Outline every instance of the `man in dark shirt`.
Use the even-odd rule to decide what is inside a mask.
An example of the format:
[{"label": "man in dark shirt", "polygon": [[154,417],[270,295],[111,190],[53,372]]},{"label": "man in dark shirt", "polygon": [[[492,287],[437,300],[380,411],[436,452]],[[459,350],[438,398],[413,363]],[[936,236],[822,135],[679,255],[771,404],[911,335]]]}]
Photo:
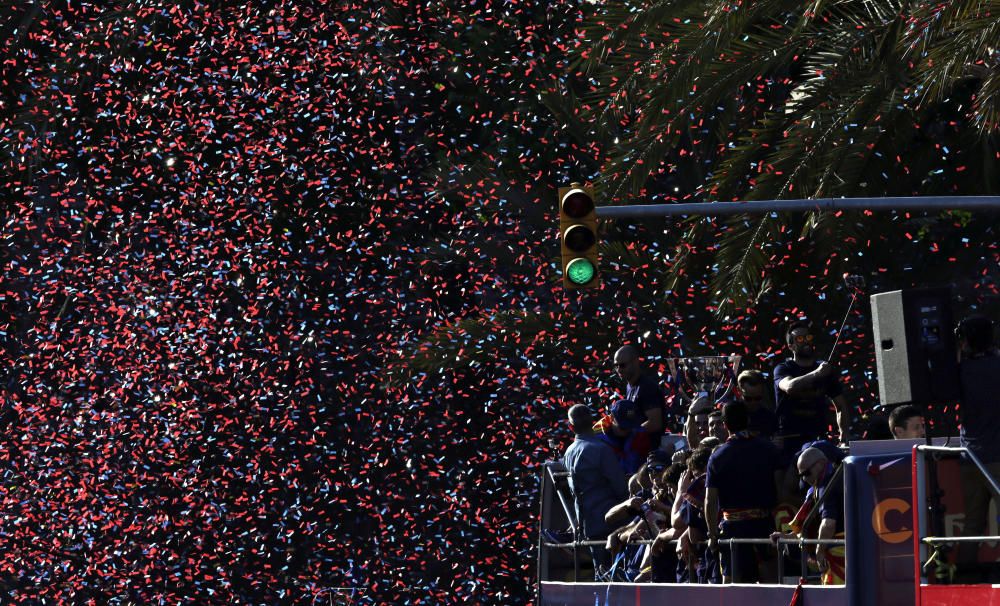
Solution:
[{"label": "man in dark shirt", "polygon": [[[962,398],[959,410],[961,419],[961,443],[976,456],[995,480],[1000,477],[1000,357],[994,345],[993,322],[984,316],[972,316],[963,320],[956,331],[961,349],[960,378]],[[987,529],[988,510],[992,492],[986,479],[974,465],[969,463],[961,465],[960,472],[965,501],[965,519],[963,530],[964,536],[983,536]],[[961,544],[958,559],[963,580],[978,581],[978,558],[979,546],[974,544]]]},{"label": "man in dark shirt", "polygon": [[774,367],[774,378],[778,431],[776,441],[780,446],[787,462],[791,462],[792,458],[804,443],[826,437],[828,429],[826,417],[831,401],[835,404],[840,442],[846,442],[849,438],[849,411],[836,368],[826,362],[817,360],[814,339],[808,323],[800,320],[789,325],[786,335],[787,344],[793,357]]},{"label": "man in dark shirt", "polygon": [[[568,447],[564,457],[564,463],[569,473],[569,483],[574,499],[576,516],[581,526],[583,538],[587,540],[606,539],[609,529],[605,522],[605,513],[625,498],[627,494],[625,474],[612,448],[593,433],[594,412],[584,404],[577,404],[570,408],[568,415],[571,427],[576,435],[574,442]],[[602,547],[592,547],[591,552],[594,559],[595,578],[610,566],[610,554]]]},{"label": "man in dark shirt", "polygon": [[638,351],[634,346],[626,345],[617,350],[614,356],[614,366],[618,375],[624,380],[626,385],[625,398],[638,404],[647,419],[642,424],[642,429],[650,434],[650,442],[653,448],[659,447],[661,438],[666,428],[667,416],[665,395],[660,386],[659,381],[654,375],[644,372],[640,364]]},{"label": "man in dark shirt", "polygon": [[[717,448],[709,459],[706,478],[705,518],[707,522],[710,550],[719,551],[719,538],[768,538],[774,530],[773,510],[776,504],[776,488],[779,457],[777,450],[770,442],[750,436],[747,428],[748,418],[746,405],[739,401],[727,404],[723,409],[723,420],[731,435],[727,442]],[[751,545],[733,545],[732,549],[722,548],[722,568],[724,582],[751,583],[764,579],[770,581],[770,565],[763,569],[758,564],[771,562],[773,555],[767,547]]]}]

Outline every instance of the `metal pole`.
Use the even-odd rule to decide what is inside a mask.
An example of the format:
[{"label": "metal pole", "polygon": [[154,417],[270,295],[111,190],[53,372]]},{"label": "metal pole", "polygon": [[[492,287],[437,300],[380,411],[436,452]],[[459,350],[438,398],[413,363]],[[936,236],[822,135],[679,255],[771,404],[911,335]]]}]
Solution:
[{"label": "metal pole", "polygon": [[921,543],[929,545],[950,544],[973,543],[993,542],[998,540],[998,536],[964,536],[960,537],[929,537],[921,539]]},{"label": "metal pole", "polygon": [[775,544],[777,561],[777,584],[781,585],[784,584],[784,553],[782,549],[782,545],[776,542]]},{"label": "metal pole", "polygon": [[923,563],[928,559],[928,546],[921,540],[928,535],[927,526],[927,520],[924,514],[927,503],[926,470],[925,454],[915,446],[912,453],[914,465],[913,474],[913,486],[911,492],[913,496],[913,515],[916,522],[914,530],[916,538],[914,553],[915,559],[915,579],[916,591],[919,592],[919,586],[928,580],[923,568]]},{"label": "metal pole", "polygon": [[602,219],[663,217],[681,215],[704,216],[718,216],[740,214],[758,214],[776,212],[798,212],[860,210],[925,210],[932,211],[963,210],[1000,211],[1000,196],[927,196],[923,197],[856,198],[821,198],[817,199],[742,201],[730,202],[671,203],[647,205],[608,206],[596,208],[597,216]]},{"label": "metal pole", "polygon": [[[730,561],[732,565],[732,577],[730,580],[731,583],[735,583],[738,576],[739,569],[738,568],[738,558],[734,552],[733,540],[732,537],[729,541]],[[721,561],[721,555],[720,558]]]},{"label": "metal pole", "polygon": [[544,547],[545,539],[543,531],[548,520],[548,514],[550,509],[548,502],[550,497],[549,490],[549,476],[547,469],[541,474],[541,486],[539,492],[539,496],[540,500],[539,505],[538,549],[537,570],[538,575],[535,599],[535,606],[541,606],[541,599],[542,583],[548,580],[548,570],[549,556],[548,549]]},{"label": "metal pole", "polygon": [[[846,539],[813,539],[783,538],[778,540],[778,545],[825,545],[842,546],[846,545]],[[769,538],[734,538],[721,540],[719,542],[729,541],[734,544],[761,545],[773,545],[774,541]],[[594,546],[601,546],[607,543],[603,540],[582,540],[577,543],[581,547]],[[575,543],[551,543],[545,542],[544,546],[548,548],[571,548]],[[629,541],[629,544],[640,545],[650,545],[654,542],[653,538]],[[668,544],[676,545],[677,539],[671,539]],[[692,544],[703,545],[708,541],[700,541]],[[990,537],[995,540],[1000,537]]]},{"label": "metal pole", "polygon": [[[546,466],[546,470],[552,483],[553,489],[557,495],[563,508],[564,513],[568,520],[574,537],[573,549],[574,571],[574,582],[579,582],[579,556],[578,547],[579,543],[582,538],[582,533],[575,519],[575,508],[570,508],[567,503],[565,498],[556,482],[556,475],[550,466]],[[570,474],[566,472],[560,472],[558,477],[566,477]]]},{"label": "metal pole", "polygon": [[800,578],[805,580],[808,576],[808,561],[807,554],[804,543],[800,543],[799,547],[800,551]]}]

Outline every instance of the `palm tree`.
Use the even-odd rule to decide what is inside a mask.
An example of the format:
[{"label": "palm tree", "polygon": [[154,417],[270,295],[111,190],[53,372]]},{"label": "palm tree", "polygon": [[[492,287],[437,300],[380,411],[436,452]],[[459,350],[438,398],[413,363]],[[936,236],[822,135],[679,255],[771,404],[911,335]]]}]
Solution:
[{"label": "palm tree", "polygon": [[[591,42],[579,53],[578,72],[596,84],[579,99],[592,121],[591,135],[610,143],[612,151],[603,172],[607,200],[662,197],[663,182],[682,159],[699,181],[689,197],[716,200],[996,193],[1000,77],[997,72],[1000,44],[997,2],[818,1],[808,5],[781,0],[741,3],[668,0],[637,8],[632,3],[605,5],[587,29]],[[728,220],[714,258],[718,268],[711,285],[722,314],[755,302],[781,275],[779,250],[798,237],[817,236],[814,260],[829,259],[831,252],[854,253],[849,241],[863,242],[896,219],[814,213],[804,217],[769,215]],[[705,238],[704,223],[691,222],[687,239]],[[672,273],[688,269],[684,263],[675,263]]]}]

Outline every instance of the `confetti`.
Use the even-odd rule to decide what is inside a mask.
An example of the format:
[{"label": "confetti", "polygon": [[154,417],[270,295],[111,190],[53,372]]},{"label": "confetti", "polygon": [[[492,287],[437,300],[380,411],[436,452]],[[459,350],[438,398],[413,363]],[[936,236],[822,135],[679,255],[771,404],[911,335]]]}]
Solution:
[{"label": "confetti", "polygon": [[[744,355],[744,366],[769,370],[781,356],[784,317],[806,315],[834,331],[851,293],[823,277],[867,273],[873,288],[910,286],[925,275],[964,276],[958,285],[969,301],[996,306],[999,251],[992,229],[957,215],[933,226],[916,217],[875,217],[886,229],[864,232],[849,213],[821,225],[851,241],[835,254],[783,227],[756,242],[769,258],[761,273],[771,284],[755,305],[718,318],[714,255],[730,230],[757,228],[720,222],[608,225],[601,290],[590,294],[564,293],[556,276],[555,186],[598,179],[612,143],[586,140],[586,114],[554,115],[552,99],[570,91],[592,94],[594,85],[574,67],[585,10],[572,1],[351,3],[327,10],[286,0],[241,6],[147,2],[103,7],[86,1],[18,7],[4,49],[0,147],[6,167],[0,333],[6,361],[2,392],[0,571],[7,603],[275,604],[382,603],[400,604],[529,603],[533,595],[540,464],[560,456],[570,438],[564,410],[577,401],[607,407],[621,389],[607,360],[622,342],[639,344],[650,367],[665,376],[669,356],[725,353]],[[717,123],[694,119],[685,143],[663,162],[644,157],[655,178],[639,195],[657,202],[704,199],[712,185],[692,182],[688,168],[709,164]],[[859,416],[869,411],[877,394],[866,306],[858,304],[849,318],[838,349]],[[959,146],[949,143],[934,170],[974,172]],[[766,105],[771,83],[757,78],[744,93]],[[907,247],[906,265],[890,264],[882,251]],[[779,170],[763,161],[747,173],[762,179]]]}]

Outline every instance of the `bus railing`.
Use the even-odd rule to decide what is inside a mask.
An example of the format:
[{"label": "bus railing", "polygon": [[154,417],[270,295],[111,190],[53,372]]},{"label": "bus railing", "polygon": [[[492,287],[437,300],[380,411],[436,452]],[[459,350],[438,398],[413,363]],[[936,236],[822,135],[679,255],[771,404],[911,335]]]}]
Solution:
[{"label": "bus railing", "polygon": [[[805,547],[822,545],[831,546],[845,546],[845,539],[816,539],[794,538],[781,538],[774,540],[767,538],[731,538],[719,540],[720,549],[726,544],[731,550],[734,545],[767,545],[775,547],[778,559],[777,584],[784,584],[785,573],[782,546],[798,546],[801,551],[802,570],[800,575],[803,579],[808,576],[807,570],[808,564]],[[607,545],[605,540],[582,540],[573,542],[561,543],[542,542],[542,547],[549,549],[571,549],[575,551],[582,547],[601,547]],[[630,540],[626,545],[652,545],[653,539]],[[670,545],[675,546],[679,540],[673,539],[666,542]],[[707,541],[693,542],[698,545],[707,545]],[[578,566],[575,572],[574,581],[578,581]],[[732,561],[734,566],[739,561],[735,557]],[[737,571],[734,567],[734,576]]]},{"label": "bus railing", "polygon": [[[570,474],[564,470],[555,470],[562,466],[557,463],[545,465],[545,473],[550,486],[555,492],[574,538],[571,542],[552,542],[540,537],[539,546],[539,559],[547,568],[547,561],[544,551],[552,549],[571,549],[573,553],[574,572],[573,577],[574,582],[579,582],[579,549],[587,547],[601,547],[606,545],[606,540],[585,540],[581,538],[581,530],[576,518],[571,496],[564,494],[560,480],[567,480]],[[719,540],[720,547],[727,544],[730,550],[736,545],[769,545],[775,547],[777,554],[777,584],[783,584],[785,576],[783,546],[798,546],[800,550],[800,578],[808,578],[808,554],[805,547],[822,545],[833,546],[845,546],[845,539],[814,539],[782,537],[776,540],[768,538],[731,538]],[[803,523],[803,527],[807,526],[817,514],[828,493],[825,490]],[[543,485],[542,496],[542,520],[547,519],[546,509],[547,490]],[[843,465],[838,465],[830,482],[840,481],[843,471]],[[630,540],[628,545],[652,545],[653,539]],[[673,539],[667,544],[675,546],[679,540]],[[695,545],[705,545],[708,541],[697,541]],[[732,562],[735,567],[738,558],[733,558]]]}]

